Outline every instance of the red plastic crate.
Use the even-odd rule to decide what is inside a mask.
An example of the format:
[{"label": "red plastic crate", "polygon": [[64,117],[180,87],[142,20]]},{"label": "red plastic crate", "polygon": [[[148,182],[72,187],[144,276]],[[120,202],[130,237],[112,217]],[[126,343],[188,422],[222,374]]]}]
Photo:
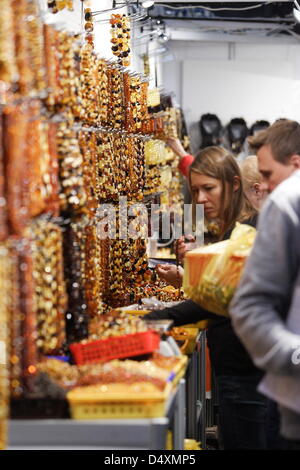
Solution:
[{"label": "red plastic crate", "polygon": [[138,333],[92,341],[84,344],[78,343],[74,343],[69,346],[74,360],[77,365],[106,361],[114,359],[125,358],[152,353],[154,351],[159,347],[160,337],[156,331],[150,330],[146,332]]}]

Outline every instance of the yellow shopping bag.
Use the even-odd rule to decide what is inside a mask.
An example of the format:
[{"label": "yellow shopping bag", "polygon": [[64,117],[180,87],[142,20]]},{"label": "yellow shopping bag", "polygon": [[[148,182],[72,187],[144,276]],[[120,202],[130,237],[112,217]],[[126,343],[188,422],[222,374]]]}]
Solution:
[{"label": "yellow shopping bag", "polygon": [[186,296],[204,308],[219,315],[228,316],[228,307],[242,274],[245,263],[254,242],[256,233],[256,229],[248,225],[237,223],[231,235],[230,239],[203,247],[188,252],[185,256],[185,263],[183,283],[184,292]]}]

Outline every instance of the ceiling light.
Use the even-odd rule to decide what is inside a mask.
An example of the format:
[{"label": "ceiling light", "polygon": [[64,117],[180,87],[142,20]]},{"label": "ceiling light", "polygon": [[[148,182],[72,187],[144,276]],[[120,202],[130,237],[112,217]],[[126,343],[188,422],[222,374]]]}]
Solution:
[{"label": "ceiling light", "polygon": [[154,4],[154,0],[143,0],[142,3],[142,7],[147,8],[149,8],[153,6]]}]

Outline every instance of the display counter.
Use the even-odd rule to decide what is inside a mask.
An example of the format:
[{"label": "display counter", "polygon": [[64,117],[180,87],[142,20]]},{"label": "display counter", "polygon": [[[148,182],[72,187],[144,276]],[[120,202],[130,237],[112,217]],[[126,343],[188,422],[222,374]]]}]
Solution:
[{"label": "display counter", "polygon": [[125,419],[93,420],[88,421],[78,420],[9,420],[8,450],[117,450],[165,450],[168,429],[172,430],[174,451],[184,449],[185,409],[185,380],[181,379],[168,401],[166,408],[166,417],[146,419]]}]

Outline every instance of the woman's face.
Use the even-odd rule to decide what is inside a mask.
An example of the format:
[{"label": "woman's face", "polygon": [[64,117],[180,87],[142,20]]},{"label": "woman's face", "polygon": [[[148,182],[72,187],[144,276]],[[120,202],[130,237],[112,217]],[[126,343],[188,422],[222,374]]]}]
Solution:
[{"label": "woman's face", "polygon": [[221,180],[198,173],[192,171],[190,176],[191,190],[192,195],[194,201],[198,204],[203,204],[204,208],[204,214],[206,219],[214,219],[220,217],[221,202],[222,190],[222,185]]}]

